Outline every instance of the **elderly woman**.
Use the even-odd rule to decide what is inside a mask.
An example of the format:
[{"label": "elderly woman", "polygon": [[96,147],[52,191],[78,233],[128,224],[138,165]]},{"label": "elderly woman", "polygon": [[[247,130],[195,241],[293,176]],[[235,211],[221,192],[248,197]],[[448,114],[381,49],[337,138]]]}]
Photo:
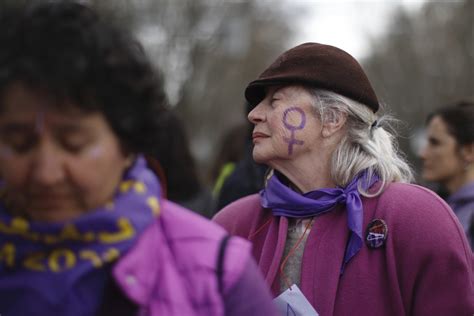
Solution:
[{"label": "elderly woman", "polygon": [[268,176],[266,186],[260,193],[239,200],[220,211],[214,219],[233,234],[245,237],[253,242],[253,252],[281,310],[293,315],[416,315],[471,315],[474,311],[474,300],[472,268],[473,258],[461,226],[448,206],[431,191],[408,183],[412,178],[411,170],[397,152],[393,136],[386,130],[384,118],[378,116],[379,102],[364,71],[353,57],[338,48],[316,43],[306,43],[291,49],[283,54],[246,88],[245,97],[254,106],[247,117],[255,125],[253,133],[253,157],[258,162],[265,163],[273,170]]},{"label": "elderly woman", "polygon": [[458,103],[441,108],[429,115],[427,121],[427,143],[420,153],[423,163],[422,176],[424,180],[436,182],[442,185],[449,193],[447,201],[458,217],[471,244],[471,249],[474,249],[474,101],[463,101]]},{"label": "elderly woman", "polygon": [[228,239],[222,228],[168,201],[162,195],[159,181],[142,156],[166,132],[161,127],[167,115],[161,80],[156,76],[138,44],[124,32],[103,20],[88,7],[69,2],[51,2],[26,10],[11,12],[0,18],[0,170],[1,185],[0,206],[0,315],[273,315],[274,311],[269,292],[251,255],[249,242],[239,238]]}]

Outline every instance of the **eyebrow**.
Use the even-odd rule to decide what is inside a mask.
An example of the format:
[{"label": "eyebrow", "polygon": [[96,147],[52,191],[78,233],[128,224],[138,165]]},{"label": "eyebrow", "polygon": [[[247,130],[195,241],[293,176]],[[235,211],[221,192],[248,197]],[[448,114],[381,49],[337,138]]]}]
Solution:
[{"label": "eyebrow", "polygon": [[276,85],[278,86],[274,86],[273,92],[273,96],[274,95],[278,93],[280,93],[285,96],[285,93],[281,92],[281,90],[286,86],[280,85]]},{"label": "eyebrow", "polygon": [[30,122],[12,122],[10,123],[0,124],[0,132],[3,134],[9,134],[17,132],[31,132],[35,130],[35,124]]}]

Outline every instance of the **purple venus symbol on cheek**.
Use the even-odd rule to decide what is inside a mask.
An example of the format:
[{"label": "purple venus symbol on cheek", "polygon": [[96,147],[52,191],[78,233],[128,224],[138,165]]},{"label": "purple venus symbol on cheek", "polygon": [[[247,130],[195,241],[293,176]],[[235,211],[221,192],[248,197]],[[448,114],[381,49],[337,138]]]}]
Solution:
[{"label": "purple venus symbol on cheek", "polygon": [[[283,123],[287,129],[291,131],[291,137],[289,138],[284,138],[285,141],[288,142],[288,154],[292,156],[293,150],[293,146],[296,145],[303,145],[304,141],[296,139],[295,136],[295,131],[303,129],[305,127],[306,119],[305,112],[301,109],[297,107],[290,107],[284,111],[283,118]],[[300,124],[298,125],[293,125],[288,122],[288,114],[291,112],[296,112],[301,115]]]}]

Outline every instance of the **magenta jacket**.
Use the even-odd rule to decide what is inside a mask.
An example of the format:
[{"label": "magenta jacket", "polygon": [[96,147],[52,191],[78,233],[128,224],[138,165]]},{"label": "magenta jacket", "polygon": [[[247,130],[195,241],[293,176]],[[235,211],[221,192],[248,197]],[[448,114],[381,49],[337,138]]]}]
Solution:
[{"label": "magenta jacket", "polygon": [[[236,285],[249,268],[253,268],[257,274],[249,286],[241,288],[253,298],[231,305],[240,307],[232,309],[231,315],[240,315],[239,309],[244,310],[246,315],[274,315],[275,313],[270,294],[251,256],[251,244],[240,238],[230,238],[226,247],[223,271],[223,287],[221,292],[218,286],[216,268],[219,246],[223,237],[227,235],[224,229],[204,218],[166,200],[162,200],[160,216],[142,235],[135,246],[114,266],[113,274],[117,283],[126,296],[139,307],[138,315],[197,316],[221,316],[225,315],[226,300],[234,296]],[[248,306],[251,301],[254,305]],[[238,301],[239,297],[232,299]]]},{"label": "magenta jacket", "polygon": [[[365,244],[358,254],[349,261],[341,276],[340,271],[348,235],[346,213],[342,207],[317,217],[305,245],[301,270],[301,290],[321,316],[337,315],[474,315],[473,255],[462,228],[451,209],[432,192],[419,186],[404,184],[390,184],[379,198],[363,198],[364,210],[364,229],[372,219],[383,219],[388,227],[388,235],[384,248],[369,249]],[[231,233],[249,239],[254,245],[253,253],[274,295],[278,294],[280,279],[278,273],[286,238],[288,222],[285,217],[273,217],[270,210],[261,208],[259,195],[252,195],[234,202],[218,213],[214,219]]]}]

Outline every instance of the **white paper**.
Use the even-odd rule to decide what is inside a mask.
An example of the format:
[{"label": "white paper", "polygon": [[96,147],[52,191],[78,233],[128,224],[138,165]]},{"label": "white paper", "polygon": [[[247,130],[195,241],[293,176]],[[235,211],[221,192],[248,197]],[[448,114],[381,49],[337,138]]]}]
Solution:
[{"label": "white paper", "polygon": [[273,300],[278,310],[282,316],[319,316],[319,315],[300,290],[296,284],[293,284],[292,286]]}]

